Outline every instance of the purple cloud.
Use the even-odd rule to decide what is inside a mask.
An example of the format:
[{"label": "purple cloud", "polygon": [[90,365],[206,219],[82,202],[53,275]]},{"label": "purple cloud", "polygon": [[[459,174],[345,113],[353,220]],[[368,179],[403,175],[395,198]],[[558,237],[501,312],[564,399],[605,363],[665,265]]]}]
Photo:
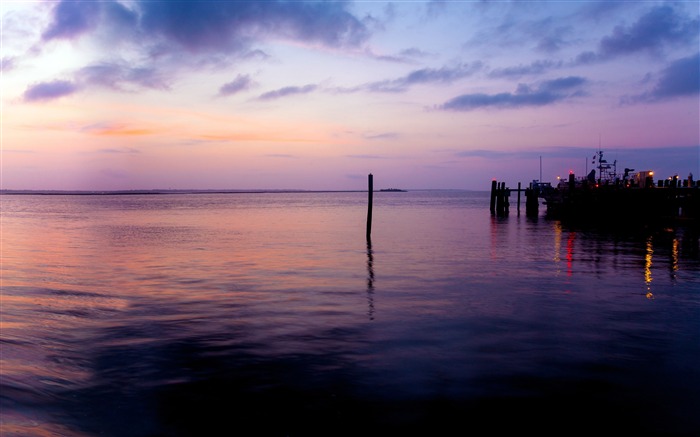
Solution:
[{"label": "purple cloud", "polygon": [[401,57],[420,58],[424,58],[432,56],[431,54],[417,48],[412,47],[407,49],[402,50],[399,54]]},{"label": "purple cloud", "polygon": [[498,78],[503,77],[520,77],[526,75],[538,75],[544,73],[549,70],[559,68],[564,64],[560,61],[544,60],[536,60],[527,65],[517,65],[519,66],[496,69],[489,73],[490,77]]},{"label": "purple cloud", "polygon": [[218,51],[237,52],[247,48],[251,40],[255,38],[278,37],[317,43],[329,46],[357,45],[368,37],[368,31],[363,23],[346,10],[346,2],[312,2],[278,1],[206,2],[197,0],[169,1],[144,1],[138,3],[141,14],[141,29],[152,38],[159,38],[167,44],[173,44],[194,53]]},{"label": "purple cloud", "polygon": [[161,1],[137,0],[130,9],[115,1],[85,1],[63,0],[53,8],[52,20],[42,36],[44,40],[78,37],[100,26],[105,26],[139,35],[140,43],[154,43],[169,51],[177,46],[193,53],[240,50],[247,48],[251,40],[257,38],[278,37],[317,43],[329,46],[357,45],[367,39],[369,31],[363,22],[347,11],[348,3],[343,1],[309,2],[278,0],[222,1],[211,2],[195,0]]},{"label": "purple cloud", "polygon": [[4,72],[8,72],[14,69],[15,67],[14,57],[4,57],[0,59],[0,71]]},{"label": "purple cloud", "polygon": [[234,80],[225,84],[220,88],[219,93],[220,96],[228,96],[249,89],[253,85],[253,81],[251,79],[248,75],[238,75]]},{"label": "purple cloud", "polygon": [[666,44],[671,44],[681,41],[690,41],[696,39],[698,34],[698,19],[693,20],[679,14],[670,6],[660,6],[654,8],[639,18],[635,23],[628,27],[620,26],[615,28],[612,35],[604,37],[600,43],[600,53],[604,56],[613,56],[647,50],[654,51]]},{"label": "purple cloud", "polygon": [[664,49],[668,47],[690,46],[694,43],[697,44],[700,21],[698,17],[692,18],[677,12],[672,5],[664,5],[651,9],[630,26],[616,26],[611,35],[606,36],[601,39],[597,50],[591,50],[580,53],[574,60],[573,65],[585,65],[607,60],[613,57],[643,52],[655,54],[663,54]]},{"label": "purple cloud", "polygon": [[581,86],[587,81],[584,78],[576,76],[570,76],[568,77],[560,78],[546,81],[542,82],[539,87],[539,92],[555,92],[564,91]]},{"label": "purple cloud", "polygon": [[45,40],[50,40],[56,38],[74,38],[96,27],[101,11],[101,4],[98,2],[63,1],[58,3],[53,12],[53,20],[41,37]]},{"label": "purple cloud", "polygon": [[657,53],[662,53],[665,47],[681,45],[685,46],[697,42],[700,23],[699,17],[691,18],[678,12],[669,4],[651,9],[630,26],[616,26],[611,35],[606,36],[601,39],[597,51],[588,51],[580,53],[576,58],[574,64],[589,64],[601,61],[617,56],[642,52]]},{"label": "purple cloud", "polygon": [[371,134],[364,134],[363,136],[365,139],[372,140],[396,139],[399,138],[399,134],[395,132],[385,132],[387,133]]},{"label": "purple cloud", "polygon": [[661,72],[661,76],[654,87],[651,91],[634,96],[622,98],[622,103],[633,103],[665,101],[673,98],[687,96],[692,96],[700,94],[700,53],[684,58],[679,59],[673,62]]},{"label": "purple cloud", "polygon": [[132,67],[115,63],[101,63],[87,66],[81,69],[76,73],[76,77],[79,82],[88,85],[98,85],[117,90],[124,90],[127,85],[135,85],[140,88],[145,88],[166,90],[170,88],[166,79],[153,68],[136,67]]},{"label": "purple cloud", "polygon": [[72,82],[60,80],[49,82],[44,82],[32,85],[27,89],[23,95],[25,101],[31,102],[38,101],[46,101],[55,99],[72,94],[78,90],[78,87]]},{"label": "purple cloud", "polygon": [[680,96],[695,95],[700,94],[700,53],[692,56],[680,59],[673,62],[666,68],[662,71],[662,75],[656,86],[652,91],[652,96],[657,99]]},{"label": "purple cloud", "polygon": [[444,83],[448,84],[465,77],[469,77],[483,68],[482,62],[475,62],[470,64],[460,64],[454,67],[444,67],[437,69],[427,68],[415,70],[404,76],[396,79],[373,82],[365,85],[355,90],[363,89],[374,92],[405,92],[411,85],[431,83]]},{"label": "purple cloud", "polygon": [[272,100],[280,98],[287,97],[292,95],[305,94],[315,91],[317,89],[317,85],[310,84],[302,87],[294,86],[285,87],[280,89],[264,93],[257,98],[260,100]]},{"label": "purple cloud", "polygon": [[[332,47],[357,46],[369,37],[369,28],[349,11],[347,1],[312,2],[283,0],[210,1],[192,0],[164,1],[136,0],[125,5],[114,0],[92,1],[61,0],[54,6],[49,24],[42,32],[42,40],[73,39],[94,33],[97,41],[109,41],[108,52],[112,59],[119,59],[122,48],[131,56],[133,48],[141,59],[148,59],[152,64],[145,67],[137,67],[112,62],[87,65],[75,73],[76,83],[88,86],[97,85],[123,91],[127,84],[145,88],[168,89],[172,78],[185,68],[200,68],[204,65],[228,66],[231,59],[265,55],[254,47],[257,40],[283,39]],[[219,91],[223,96],[241,90],[251,84],[242,80],[224,85]]]},{"label": "purple cloud", "polygon": [[486,107],[505,108],[514,108],[528,106],[541,106],[553,103],[569,98],[581,95],[580,87],[586,83],[584,78],[572,76],[542,82],[536,87],[524,84],[519,84],[515,93],[509,93],[487,94],[481,93],[465,94],[454,98],[439,106],[441,110],[467,111]]},{"label": "purple cloud", "polygon": [[24,100],[28,102],[37,101],[48,101],[74,93],[88,86],[100,86],[121,91],[129,91],[128,87],[159,89],[169,89],[167,82],[154,69],[134,67],[129,67],[122,65],[106,63],[88,66],[79,70],[74,74],[73,81],[59,80],[48,82],[42,82],[31,86],[24,92]]}]

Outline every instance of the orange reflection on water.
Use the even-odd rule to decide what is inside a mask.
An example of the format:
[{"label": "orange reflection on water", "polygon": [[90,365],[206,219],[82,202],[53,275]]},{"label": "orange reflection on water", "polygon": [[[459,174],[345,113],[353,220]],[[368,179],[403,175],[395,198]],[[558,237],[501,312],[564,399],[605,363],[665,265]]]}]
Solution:
[{"label": "orange reflection on water", "polygon": [[644,275],[647,292],[646,297],[653,300],[653,294],[651,291],[652,274],[651,270],[653,250],[652,237],[647,238],[646,247],[645,260]]},{"label": "orange reflection on water", "polygon": [[675,272],[678,271],[679,267],[679,247],[680,243],[678,238],[674,238],[672,242],[671,258],[671,265],[672,273],[675,277]]},{"label": "orange reflection on water", "polygon": [[[567,238],[565,258],[566,262],[566,276],[571,277],[573,273],[573,264],[575,243],[576,233],[572,231],[569,231]],[[555,264],[561,263],[562,240],[562,235],[563,231],[560,223],[557,223],[554,228],[554,255],[553,260]],[[557,272],[558,274],[561,270],[559,268]]]}]

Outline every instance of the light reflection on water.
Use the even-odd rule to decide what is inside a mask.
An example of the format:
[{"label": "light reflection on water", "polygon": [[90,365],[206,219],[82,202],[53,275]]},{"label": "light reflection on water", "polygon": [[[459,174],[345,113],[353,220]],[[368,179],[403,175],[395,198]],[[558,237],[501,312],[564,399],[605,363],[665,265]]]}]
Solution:
[{"label": "light reflection on water", "polygon": [[254,425],[261,435],[341,434],[362,430],[414,430],[458,423],[504,431],[529,429],[558,436],[563,428],[677,435],[694,435],[700,423],[694,413],[700,401],[700,321],[700,264],[697,231],[688,228],[650,229],[639,233],[575,228],[539,217],[492,217],[488,212],[488,193],[454,192],[375,193],[371,243],[365,241],[366,193],[218,194],[126,196],[2,196],[2,434],[140,436],[225,434]]}]

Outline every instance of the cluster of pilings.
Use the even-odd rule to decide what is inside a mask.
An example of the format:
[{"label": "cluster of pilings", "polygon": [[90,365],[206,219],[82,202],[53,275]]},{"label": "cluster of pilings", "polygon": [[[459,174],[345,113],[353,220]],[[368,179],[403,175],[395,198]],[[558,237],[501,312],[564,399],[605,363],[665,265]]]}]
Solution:
[{"label": "cluster of pilings", "polygon": [[524,192],[526,199],[526,215],[530,217],[538,215],[538,201],[539,193],[535,188],[531,187],[523,189],[519,181],[517,190],[506,187],[505,182],[500,182],[492,180],[490,204],[490,208],[491,214],[501,217],[508,216],[510,203],[509,198],[512,190],[517,193],[517,214],[520,215],[521,195]]},{"label": "cluster of pilings", "polygon": [[505,182],[499,182],[493,179],[492,184],[490,202],[490,210],[492,215],[505,216],[509,214],[509,202],[510,190],[505,186]]}]

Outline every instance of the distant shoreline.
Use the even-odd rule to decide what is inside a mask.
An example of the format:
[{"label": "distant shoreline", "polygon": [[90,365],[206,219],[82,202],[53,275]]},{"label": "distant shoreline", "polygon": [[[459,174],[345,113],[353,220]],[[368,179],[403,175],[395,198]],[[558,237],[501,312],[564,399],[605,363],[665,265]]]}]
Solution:
[{"label": "distant shoreline", "polygon": [[[261,189],[257,190],[253,189],[242,190],[200,189],[156,189],[134,190],[29,190],[1,189],[0,195],[84,195],[88,196],[105,195],[156,195],[179,194],[282,194],[305,193],[352,193],[367,192],[367,190],[312,190],[290,189]],[[485,191],[483,190],[449,189],[413,189],[404,191]],[[393,190],[380,189],[372,191],[376,193],[383,192],[391,193],[396,191]]]}]

